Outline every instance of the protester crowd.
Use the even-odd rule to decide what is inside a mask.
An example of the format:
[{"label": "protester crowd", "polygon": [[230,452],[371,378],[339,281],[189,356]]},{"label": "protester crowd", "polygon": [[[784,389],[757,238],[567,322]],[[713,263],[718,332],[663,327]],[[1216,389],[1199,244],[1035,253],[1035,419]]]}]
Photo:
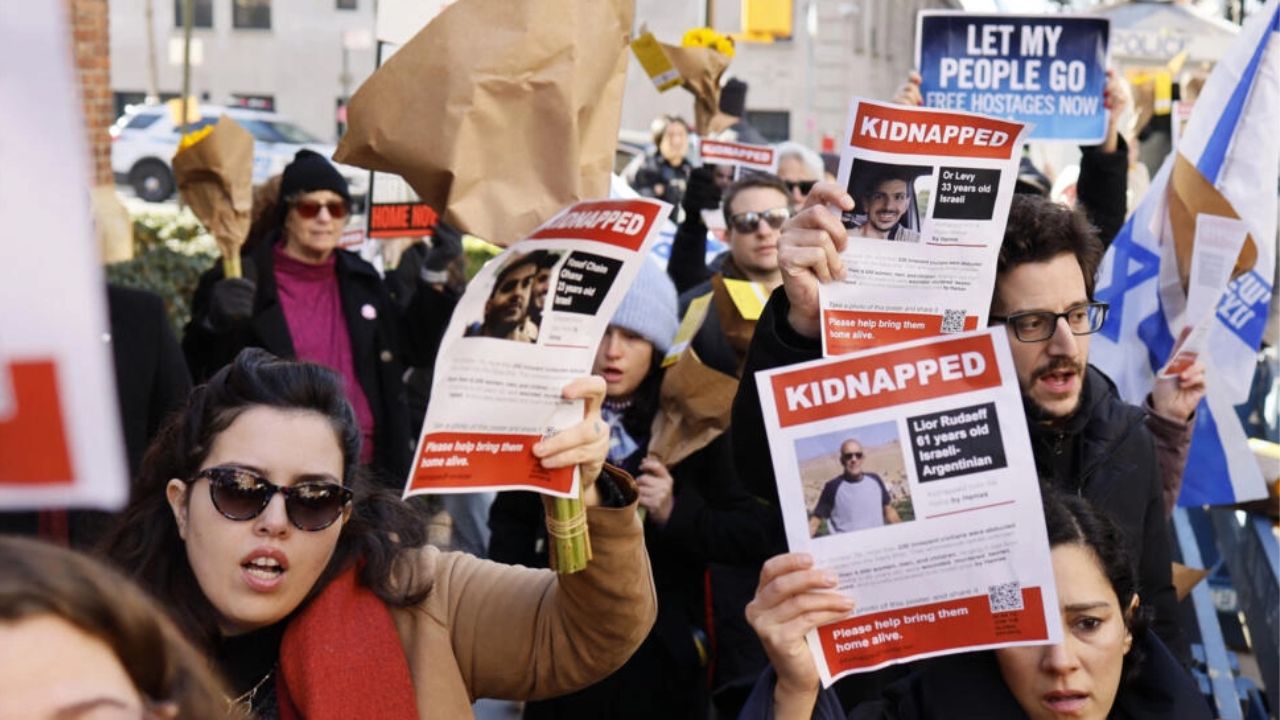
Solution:
[{"label": "protester crowd", "polygon": [[[600,343],[591,375],[565,388],[587,406],[582,422],[534,448],[544,467],[580,468],[594,556],[583,573],[549,571],[545,498],[521,491],[476,497],[451,507],[468,553],[429,546],[423,509],[398,499],[429,396],[429,369],[460,293],[461,244],[445,226],[386,277],[337,242],[352,209],[346,182],[327,159],[304,149],[259,202],[253,237],[243,248],[244,277],[227,278],[215,267],[201,278],[180,347],[159,322],[157,343],[113,330],[133,481],[130,505],[119,515],[70,534],[53,513],[4,519],[5,527],[69,543],[98,559],[22,540],[0,539],[0,708],[48,706],[50,717],[81,717],[87,703],[122,711],[120,717],[465,718],[477,697],[522,700],[525,718],[1209,717],[1186,667],[1191,658],[1171,580],[1169,513],[1178,491],[1196,407],[1206,390],[1201,363],[1156,383],[1142,407],[1121,401],[1112,382],[1089,363],[1089,341],[1107,315],[1094,293],[1098,263],[1125,218],[1129,158],[1124,81],[1113,76],[1105,97],[1114,119],[1102,144],[1083,148],[1075,208],[1053,201],[1038,170],[1024,166],[1000,251],[990,322],[1007,330],[1043,492],[1065,640],[1058,645],[961,655],[858,675],[823,691],[804,637],[808,630],[848,614],[854,605],[806,555],[788,554],[754,372],[820,358],[818,286],[846,272],[840,255],[851,235],[838,214],[864,202],[891,216],[896,180],[888,177],[857,199],[833,182],[819,153],[793,141],[779,144],[778,174],[742,173],[698,162],[691,123],[672,115],[653,122],[653,147],[627,175],[635,192],[679,207],[668,265],[647,260]],[[535,340],[551,265],[532,256],[505,269],[471,334]],[[99,665],[73,674],[105,683],[77,695],[38,691],[48,679],[14,675],[33,647],[53,654],[62,642],[91,648]],[[745,118],[746,84],[734,79],[706,136],[764,143]],[[886,491],[854,443],[841,447],[842,483],[875,482],[885,522],[897,522]],[[729,288],[754,282],[770,300],[760,312],[743,308]],[[708,261],[708,212],[723,218],[725,253]],[[664,411],[690,424],[660,437],[653,428]],[[914,74],[894,100],[922,103]],[[894,218],[867,231],[894,239]],[[683,325],[689,349],[668,357]],[[427,367],[425,389],[405,379]]]}]

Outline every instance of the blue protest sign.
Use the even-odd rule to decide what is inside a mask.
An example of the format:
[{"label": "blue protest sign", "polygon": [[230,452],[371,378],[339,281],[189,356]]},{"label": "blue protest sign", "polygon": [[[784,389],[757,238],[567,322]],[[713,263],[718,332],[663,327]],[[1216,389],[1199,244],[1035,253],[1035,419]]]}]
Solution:
[{"label": "blue protest sign", "polygon": [[1012,119],[1035,125],[1029,139],[1098,144],[1105,136],[1107,113],[1103,103],[1108,53],[1109,20],[1103,18],[1047,15],[1024,16],[971,14],[951,11],[921,11],[918,15],[916,65],[922,77],[921,91],[926,106],[962,110]]}]

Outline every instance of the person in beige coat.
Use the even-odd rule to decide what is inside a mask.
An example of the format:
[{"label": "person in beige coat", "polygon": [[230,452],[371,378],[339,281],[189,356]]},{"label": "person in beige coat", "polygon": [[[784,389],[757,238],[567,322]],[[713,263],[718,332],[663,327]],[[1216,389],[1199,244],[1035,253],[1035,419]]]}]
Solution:
[{"label": "person in beige coat", "polygon": [[148,453],[130,504],[104,545],[105,553],[156,595],[191,636],[207,648],[235,694],[232,705],[258,718],[466,718],[476,697],[536,699],[567,693],[596,681],[622,665],[645,637],[656,615],[654,590],[635,506],[637,492],[629,475],[603,466],[609,433],[599,414],[605,383],[590,377],[566,385],[564,397],[584,399],[585,420],[533,447],[544,468],[578,466],[585,488],[584,501],[594,555],[586,570],[566,575],[499,564],[426,546],[423,520],[393,495],[366,489],[358,470],[360,433],[337,374],[320,366],[281,360],[259,349],[249,349],[192,394],[184,411],[174,417]]}]

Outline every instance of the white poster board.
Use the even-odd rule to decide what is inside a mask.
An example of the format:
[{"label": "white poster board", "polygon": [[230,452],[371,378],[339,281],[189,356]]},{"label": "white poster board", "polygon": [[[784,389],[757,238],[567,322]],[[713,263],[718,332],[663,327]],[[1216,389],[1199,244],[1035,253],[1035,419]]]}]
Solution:
[{"label": "white poster board", "polygon": [[0,263],[5,279],[0,284],[0,465],[0,509],[28,509],[77,506],[116,509],[126,501],[128,485],[109,346],[105,286],[90,214],[89,155],[70,42],[72,35],[64,2],[0,3],[0,65],[23,70],[0,73],[0,91],[15,107],[42,108],[41,112],[5,112],[0,117],[0,212],[10,221],[8,240],[0,243]]}]

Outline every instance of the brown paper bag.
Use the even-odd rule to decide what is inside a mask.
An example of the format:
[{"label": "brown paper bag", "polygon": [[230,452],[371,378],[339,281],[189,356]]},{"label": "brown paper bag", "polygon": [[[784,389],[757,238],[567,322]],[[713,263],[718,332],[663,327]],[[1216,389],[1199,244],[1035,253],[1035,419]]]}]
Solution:
[{"label": "brown paper bag", "polygon": [[677,362],[667,370],[660,391],[660,407],[652,425],[649,453],[665,465],[671,467],[707,445],[724,432],[730,423],[732,406],[739,379],[706,366],[692,349],[688,347]]},{"label": "brown paper bag", "polygon": [[173,170],[181,197],[208,231],[215,237],[223,256],[228,277],[239,277],[239,252],[249,230],[252,205],[253,135],[229,117],[222,116],[209,134],[190,146],[179,150],[173,159]]},{"label": "brown paper bag", "polygon": [[[1238,219],[1239,215],[1224,195],[1211,183],[1179,152],[1171,173],[1167,194],[1169,214],[1179,275],[1184,292],[1188,289],[1196,225],[1196,217],[1200,212]],[[1258,248],[1253,236],[1249,233],[1237,258],[1231,275],[1233,279],[1254,268],[1258,258]]]},{"label": "brown paper bag", "polygon": [[1172,566],[1172,581],[1175,588],[1176,599],[1180,602],[1186,598],[1194,587],[1208,575],[1208,570],[1194,568],[1174,562]]},{"label": "brown paper bag", "polygon": [[348,107],[349,128],[333,157],[340,162],[401,175],[448,223],[500,245],[513,243],[570,202],[607,197],[619,128],[633,0],[461,0],[446,8],[370,77],[352,97]]},{"label": "brown paper bag", "polygon": [[695,127],[699,135],[708,135],[711,119],[718,113],[721,82],[721,78],[731,59],[712,48],[692,47],[683,47],[660,43],[664,51],[683,79],[682,86],[694,96]]}]

